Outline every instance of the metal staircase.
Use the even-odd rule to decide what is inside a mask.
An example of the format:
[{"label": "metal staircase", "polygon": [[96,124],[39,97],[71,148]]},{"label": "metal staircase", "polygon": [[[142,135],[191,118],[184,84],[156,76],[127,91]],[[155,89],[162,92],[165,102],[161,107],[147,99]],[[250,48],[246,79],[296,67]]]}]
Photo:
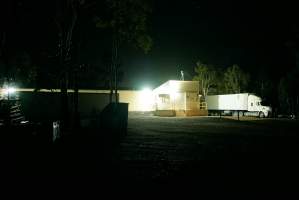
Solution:
[{"label": "metal staircase", "polygon": [[23,120],[24,122],[25,118],[21,111],[21,105],[19,100],[1,100],[0,103],[0,125],[13,125],[20,124]]}]

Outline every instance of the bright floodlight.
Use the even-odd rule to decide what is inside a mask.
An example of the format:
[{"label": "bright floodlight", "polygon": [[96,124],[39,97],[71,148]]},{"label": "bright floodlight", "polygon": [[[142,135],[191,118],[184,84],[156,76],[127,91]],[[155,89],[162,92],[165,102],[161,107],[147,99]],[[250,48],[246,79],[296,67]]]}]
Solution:
[{"label": "bright floodlight", "polygon": [[151,94],[152,92],[153,91],[149,88],[144,88],[142,91],[142,93],[147,94]]},{"label": "bright floodlight", "polygon": [[11,87],[7,89],[7,91],[10,95],[11,94],[16,92],[16,89],[12,87]]},{"label": "bright floodlight", "polygon": [[151,89],[149,88],[144,88],[141,92],[139,96],[139,100],[142,111],[151,111],[153,106],[153,94]]}]

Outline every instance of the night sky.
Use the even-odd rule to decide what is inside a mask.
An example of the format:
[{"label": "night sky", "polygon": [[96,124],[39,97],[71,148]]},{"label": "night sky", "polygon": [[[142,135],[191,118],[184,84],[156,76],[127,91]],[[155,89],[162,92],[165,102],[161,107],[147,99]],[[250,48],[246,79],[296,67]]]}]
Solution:
[{"label": "night sky", "polygon": [[179,72],[182,68],[186,74],[191,74],[185,78],[191,79],[193,72],[193,68],[197,60],[199,59],[206,63],[214,65],[218,67],[227,67],[234,64],[238,64],[246,71],[251,72],[252,76],[261,68],[265,69],[275,79],[280,75],[283,70],[292,66],[292,61],[289,50],[285,44],[292,36],[292,24],[296,20],[291,5],[285,4],[263,4],[252,1],[245,2],[221,1],[185,1],[169,3],[160,1],[156,3],[153,24],[153,29],[154,47],[151,53],[147,56],[141,57],[133,61],[132,66],[143,66],[137,71],[138,77],[132,79],[137,82],[147,82],[154,85],[156,81],[161,82],[168,79],[178,79],[180,74]]},{"label": "night sky", "polygon": [[[155,1],[152,15],[149,20],[149,32],[153,39],[154,45],[151,51],[146,55],[139,51],[126,45],[122,46],[121,65],[124,77],[120,87],[139,88],[145,86],[153,88],[170,79],[180,79],[180,69],[185,71],[185,79],[191,80],[194,73],[193,69],[197,60],[222,68],[237,64],[246,71],[250,73],[253,80],[258,70],[262,69],[271,75],[271,79],[277,79],[295,64],[291,52],[287,44],[294,37],[293,28],[296,23],[296,17],[295,6],[286,2],[276,3],[261,3],[257,1],[217,1],[213,0],[205,1],[186,0],[182,1]],[[38,3],[31,1],[14,1],[11,13],[6,12],[5,3],[1,10],[3,27],[9,30],[7,47],[9,54],[13,55],[16,51],[26,51],[33,55],[32,59],[38,62],[39,54],[48,51],[49,47],[55,45],[58,36],[53,33],[55,24],[49,16],[51,12],[51,1],[44,1]],[[84,62],[103,68],[103,46],[107,45],[103,40],[100,30],[94,27],[92,21],[85,24],[84,41],[81,54],[84,55]]]}]

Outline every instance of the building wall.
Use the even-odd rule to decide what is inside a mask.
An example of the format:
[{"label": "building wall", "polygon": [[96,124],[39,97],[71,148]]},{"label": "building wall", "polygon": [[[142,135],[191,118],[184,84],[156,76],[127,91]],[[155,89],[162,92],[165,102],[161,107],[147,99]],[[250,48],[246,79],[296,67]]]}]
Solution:
[{"label": "building wall", "polygon": [[200,108],[200,104],[199,100],[198,95],[197,93],[187,93],[186,96],[186,110],[199,110]]},{"label": "building wall", "polygon": [[60,118],[60,97],[58,93],[41,93],[25,92],[21,92],[19,96],[19,98],[21,102],[21,109],[26,119],[33,120],[56,120]]},{"label": "building wall", "polygon": [[186,108],[186,93],[178,93],[180,92],[173,94],[159,94],[155,96],[155,103],[156,107],[154,108],[157,110],[185,110]]},{"label": "building wall", "polygon": [[[61,98],[59,92],[51,92],[47,91],[39,92],[33,92],[33,90],[28,91],[18,91],[20,97],[22,109],[27,119],[51,119],[55,120],[60,118]],[[109,92],[105,90],[92,90],[86,91],[79,92],[78,107],[81,118],[91,117],[99,113],[103,110],[105,106],[109,104]],[[154,102],[153,98],[150,94],[143,91],[122,90],[118,92],[119,96],[119,102],[129,103],[129,112],[145,112],[154,110]],[[74,93],[68,93],[69,107],[72,108],[73,104]]]},{"label": "building wall", "polygon": [[[199,107],[199,103],[196,98],[198,93],[198,84],[194,81],[168,81],[153,91],[139,90],[118,90],[119,102],[129,103],[129,112],[145,112],[159,110],[174,110],[178,111],[195,110]],[[33,92],[33,89],[18,89],[24,113],[29,119],[60,119],[61,101],[59,90],[41,90],[38,92]],[[109,90],[79,90],[79,97],[78,101],[79,107],[79,113],[82,118],[94,116],[102,111],[105,106],[109,104]],[[73,101],[74,95],[73,90],[68,90],[70,108],[73,108]],[[159,94],[163,94],[168,95],[169,99],[165,101],[159,97]],[[170,91],[169,87],[176,89],[176,92]]]},{"label": "building wall", "polygon": [[184,92],[180,93],[178,93],[174,95],[174,110],[186,110],[186,93]]},{"label": "building wall", "polygon": [[173,103],[171,99],[171,95],[169,94],[159,94],[155,95],[155,110],[174,110]]},{"label": "building wall", "polygon": [[153,92],[155,96],[156,102],[156,109],[159,110],[175,110],[180,111],[185,110],[198,109],[199,105],[199,101],[197,97],[199,89],[199,85],[198,81],[187,81],[169,80],[155,89]]},{"label": "building wall", "polygon": [[154,98],[151,92],[149,91],[140,91],[126,90],[122,90],[124,91],[119,91],[119,102],[129,103],[129,111],[142,111],[140,112],[153,111],[154,109]]},{"label": "building wall", "polygon": [[202,112],[200,106],[200,101],[198,95],[199,89],[199,85],[198,81],[187,81],[169,80],[155,89],[153,92],[155,97],[156,107],[156,114],[160,116],[166,116],[170,115],[168,111],[174,111],[176,116],[188,116],[203,115],[207,115],[207,111]]}]

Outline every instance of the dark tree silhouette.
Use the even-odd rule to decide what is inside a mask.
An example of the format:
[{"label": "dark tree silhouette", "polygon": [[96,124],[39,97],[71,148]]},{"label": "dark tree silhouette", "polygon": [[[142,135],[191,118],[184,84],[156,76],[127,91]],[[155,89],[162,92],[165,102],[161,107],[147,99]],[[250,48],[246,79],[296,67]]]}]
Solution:
[{"label": "dark tree silhouette", "polygon": [[193,80],[199,81],[199,86],[204,99],[206,99],[206,97],[209,93],[210,90],[212,86],[215,86],[216,82],[216,71],[214,67],[210,66],[199,61],[196,63],[196,67],[194,69],[196,73],[196,74],[193,78]]},{"label": "dark tree silhouette", "polygon": [[120,46],[124,43],[128,43],[133,45],[136,47],[142,49],[146,53],[151,49],[152,45],[152,40],[148,33],[148,19],[151,12],[151,1],[147,0],[121,0],[123,1],[106,0],[104,5],[106,9],[105,14],[101,13],[95,17],[96,25],[98,28],[108,29],[112,35],[112,47],[111,54],[112,58],[109,72],[110,76],[110,101],[112,103],[113,89],[115,93],[115,98],[118,102],[117,96],[118,84],[118,70],[120,65],[119,54],[119,50]]},{"label": "dark tree silhouette", "polygon": [[249,74],[245,73],[238,65],[234,65],[230,67],[229,67],[224,74],[224,81],[225,87],[228,93],[238,93],[242,92],[246,90],[249,82]]},{"label": "dark tree silhouette", "polygon": [[[75,79],[75,99],[78,99],[78,94],[77,79],[76,75],[72,77],[73,73],[77,71],[75,70],[72,62],[73,46],[73,39],[74,31],[78,18],[78,14],[80,7],[86,3],[82,0],[66,0],[64,1],[56,0],[56,10],[54,19],[56,23],[58,36],[58,41],[57,56],[59,61],[60,71],[59,78],[60,82],[61,96],[61,110],[63,126],[65,128],[69,126],[69,112],[68,97],[67,90],[69,86],[69,82],[71,77]],[[77,100],[75,100],[75,111],[77,114],[77,107],[78,105]]]}]

